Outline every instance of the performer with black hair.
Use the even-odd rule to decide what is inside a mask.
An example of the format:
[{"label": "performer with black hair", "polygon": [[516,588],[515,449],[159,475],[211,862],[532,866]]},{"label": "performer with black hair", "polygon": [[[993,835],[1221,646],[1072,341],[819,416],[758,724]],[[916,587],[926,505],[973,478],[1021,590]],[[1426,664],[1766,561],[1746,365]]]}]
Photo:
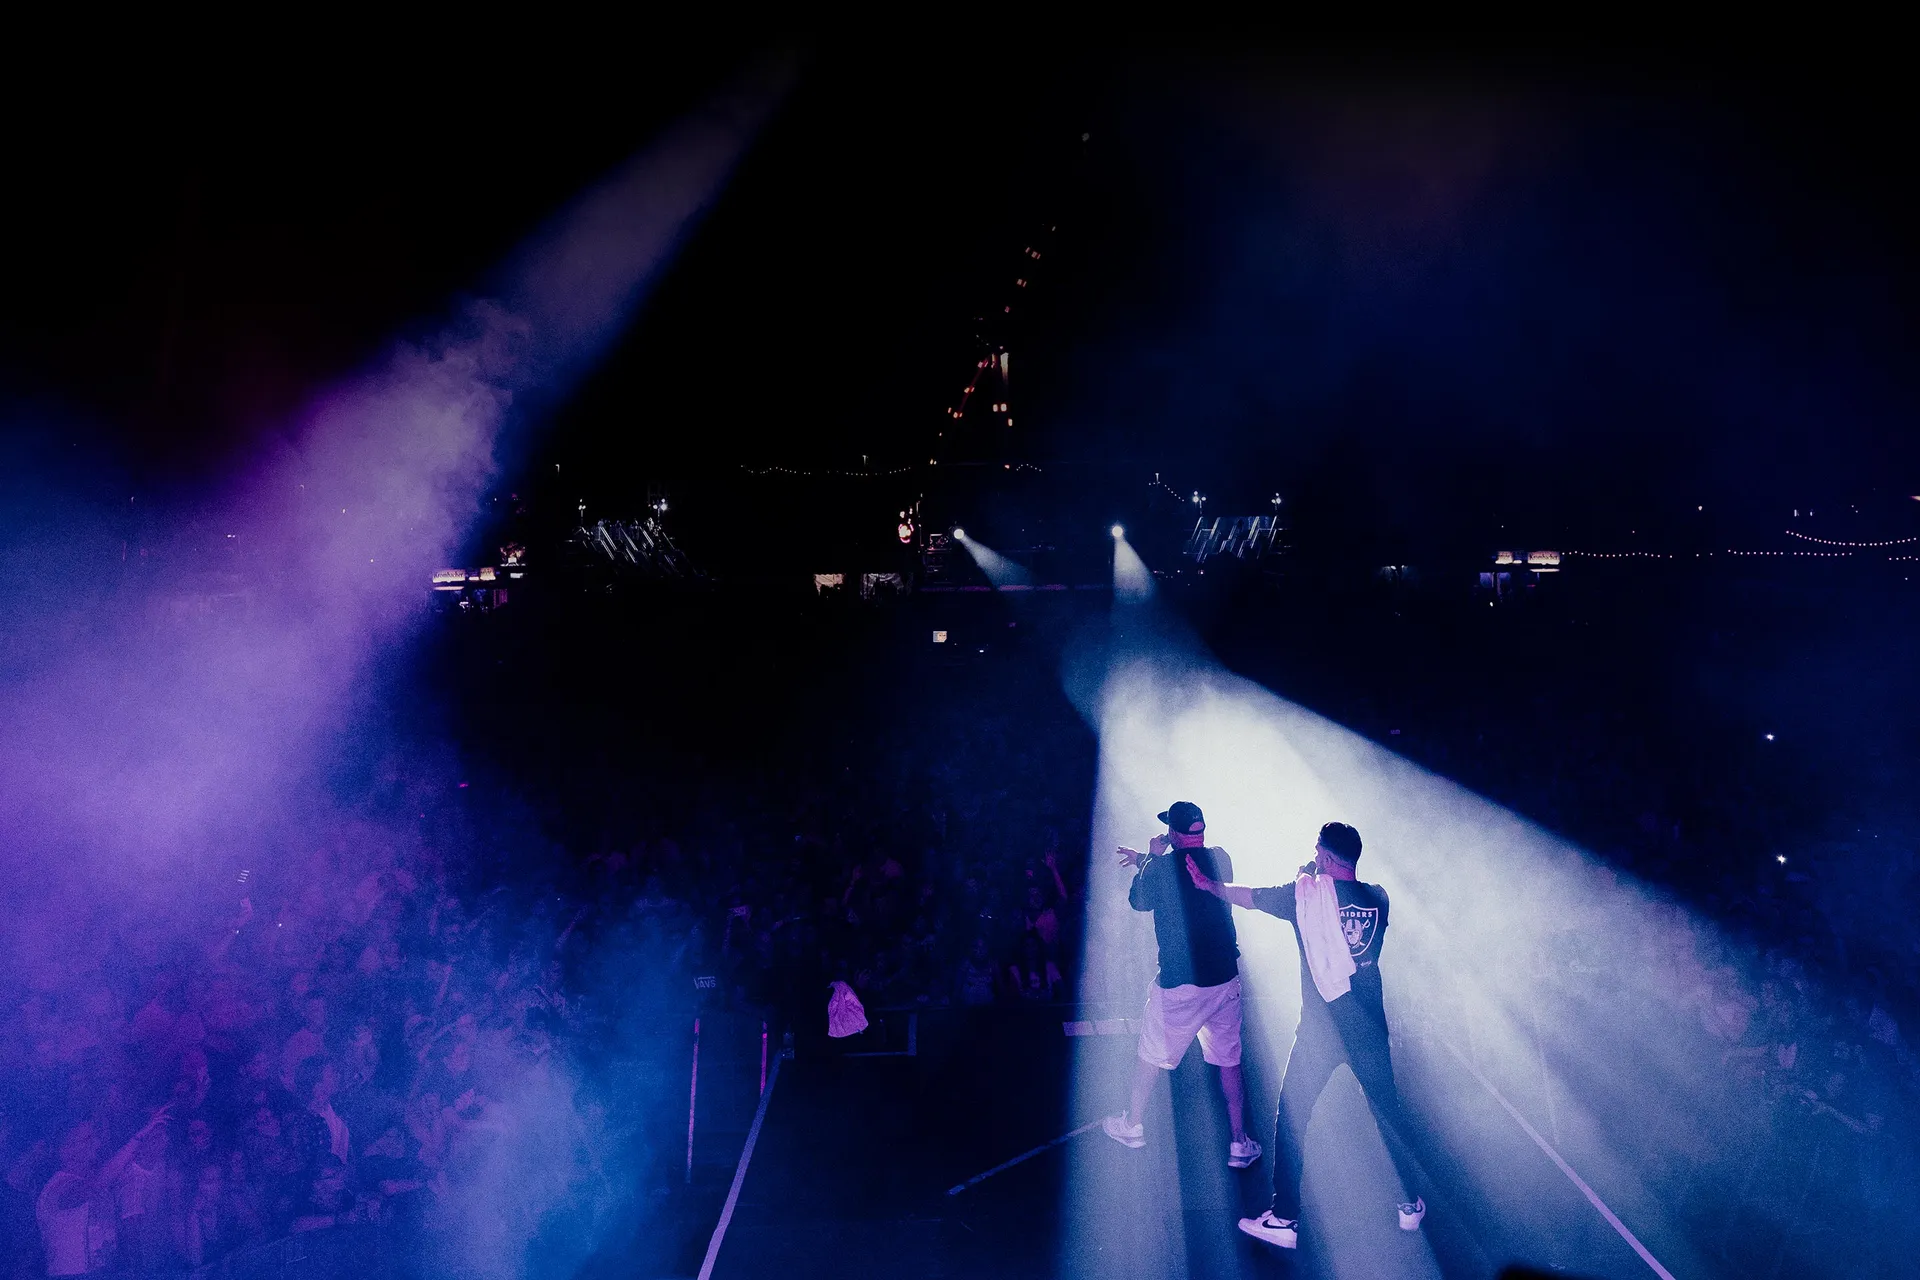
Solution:
[{"label": "performer with black hair", "polygon": [[1384,888],[1358,881],[1355,869],[1363,847],[1358,831],[1344,823],[1329,822],[1319,832],[1315,854],[1293,883],[1263,889],[1225,882],[1192,857],[1185,864],[1195,887],[1230,904],[1274,915],[1293,923],[1301,957],[1302,1014],[1285,1070],[1277,1111],[1273,1157],[1274,1200],[1266,1213],[1239,1221],[1242,1232],[1279,1248],[1298,1246],[1303,1141],[1315,1104],[1337,1066],[1347,1063],[1364,1091],[1410,1201],[1398,1204],[1399,1228],[1416,1231],[1425,1215],[1426,1172],[1409,1141],[1409,1128],[1394,1081],[1378,959],[1388,925],[1389,901]]}]

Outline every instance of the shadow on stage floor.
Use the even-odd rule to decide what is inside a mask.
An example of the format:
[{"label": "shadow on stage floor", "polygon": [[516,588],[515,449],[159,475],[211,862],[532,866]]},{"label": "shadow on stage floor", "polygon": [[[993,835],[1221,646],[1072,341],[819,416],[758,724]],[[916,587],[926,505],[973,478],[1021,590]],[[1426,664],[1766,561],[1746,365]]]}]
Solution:
[{"label": "shadow on stage floor", "polygon": [[[1282,1275],[1371,1278],[1489,1277],[1516,1263],[1559,1276],[1642,1276],[1650,1274],[1472,1080],[1421,1066],[1425,1105],[1475,1109],[1466,1117],[1513,1173],[1509,1185],[1458,1194],[1416,1234],[1397,1230],[1390,1166],[1356,1085],[1343,1070],[1325,1095],[1308,1136],[1307,1233],[1298,1253],[1284,1253],[1239,1234],[1234,1222],[1265,1207],[1271,1176],[1266,1160],[1243,1172],[1226,1168],[1227,1124],[1214,1072],[1192,1052],[1149,1107],[1149,1145],[1136,1151],[1113,1143],[1096,1127],[951,1195],[955,1186],[1120,1107],[1134,1047],[1130,1035],[1067,1037],[1060,1008],[928,1011],[917,1016],[915,1053],[860,1057],[823,1042],[803,1044],[783,1068],[712,1275],[719,1278],[906,1277],[1220,1277]],[[698,1273],[728,1182],[714,1169],[674,1204],[619,1268],[625,1275],[690,1276]],[[1249,1061],[1249,1128],[1269,1142],[1275,1081],[1260,1079]],[[1077,1076],[1087,1101],[1071,1102]],[[904,1043],[897,1024],[887,1048]]]}]

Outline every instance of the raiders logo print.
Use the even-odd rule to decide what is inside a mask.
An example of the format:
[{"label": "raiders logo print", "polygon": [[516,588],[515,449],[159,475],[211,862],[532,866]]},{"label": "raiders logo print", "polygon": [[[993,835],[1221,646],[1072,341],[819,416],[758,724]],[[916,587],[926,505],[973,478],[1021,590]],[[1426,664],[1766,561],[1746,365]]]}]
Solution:
[{"label": "raiders logo print", "polygon": [[1369,949],[1374,941],[1379,919],[1379,907],[1342,906],[1339,911],[1340,924],[1351,954],[1357,957]]}]

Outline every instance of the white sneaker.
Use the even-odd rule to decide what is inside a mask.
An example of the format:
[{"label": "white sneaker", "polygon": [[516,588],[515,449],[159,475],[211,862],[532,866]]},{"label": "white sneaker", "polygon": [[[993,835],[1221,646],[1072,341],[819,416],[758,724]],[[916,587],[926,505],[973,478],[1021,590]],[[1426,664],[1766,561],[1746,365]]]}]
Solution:
[{"label": "white sneaker", "polygon": [[1427,1210],[1422,1197],[1410,1204],[1404,1203],[1398,1205],[1398,1216],[1399,1226],[1402,1231],[1411,1232],[1419,1230]]},{"label": "white sneaker", "polygon": [[1239,1219],[1238,1226],[1241,1231],[1256,1239],[1283,1249],[1295,1249],[1298,1245],[1298,1221],[1276,1218],[1269,1209],[1256,1218]]},{"label": "white sneaker", "polygon": [[1144,1129],[1143,1123],[1127,1124],[1127,1113],[1123,1113],[1105,1117],[1102,1122],[1102,1126],[1107,1135],[1127,1147],[1137,1149],[1145,1146]]},{"label": "white sneaker", "polygon": [[1232,1168],[1239,1169],[1248,1167],[1260,1159],[1264,1150],[1257,1141],[1249,1137],[1243,1142],[1230,1143],[1228,1165]]}]

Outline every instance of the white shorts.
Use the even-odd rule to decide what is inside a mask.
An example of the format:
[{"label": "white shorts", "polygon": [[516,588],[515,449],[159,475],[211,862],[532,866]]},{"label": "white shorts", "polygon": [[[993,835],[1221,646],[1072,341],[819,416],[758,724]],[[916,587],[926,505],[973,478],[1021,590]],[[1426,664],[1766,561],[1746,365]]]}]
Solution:
[{"label": "white shorts", "polygon": [[1138,1041],[1138,1057],[1155,1066],[1169,1070],[1177,1066],[1197,1034],[1205,1061],[1216,1066],[1237,1066],[1241,1060],[1241,979],[1237,976],[1225,983],[1207,987],[1187,985],[1161,989],[1156,980],[1150,987]]}]

